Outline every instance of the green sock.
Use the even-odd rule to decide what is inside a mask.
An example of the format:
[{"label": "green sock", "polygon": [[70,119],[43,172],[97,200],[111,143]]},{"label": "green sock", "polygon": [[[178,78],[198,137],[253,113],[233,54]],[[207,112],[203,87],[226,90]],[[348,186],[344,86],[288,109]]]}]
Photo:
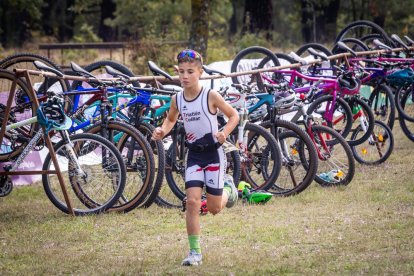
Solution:
[{"label": "green sock", "polygon": [[197,252],[197,253],[201,253],[200,239],[200,235],[188,235],[189,244],[190,246],[190,250],[193,250]]}]

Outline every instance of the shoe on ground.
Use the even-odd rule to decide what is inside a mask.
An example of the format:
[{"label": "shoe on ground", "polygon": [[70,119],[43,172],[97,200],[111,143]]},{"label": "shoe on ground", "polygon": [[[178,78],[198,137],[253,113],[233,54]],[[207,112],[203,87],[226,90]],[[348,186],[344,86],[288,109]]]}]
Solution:
[{"label": "shoe on ground", "polygon": [[238,191],[236,187],[235,186],[232,176],[226,174],[224,180],[224,187],[229,187],[231,192],[230,192],[226,206],[227,208],[231,208],[232,207],[236,204],[238,197]]},{"label": "shoe on ground", "polygon": [[187,257],[183,260],[182,265],[185,266],[194,266],[201,265],[202,263],[202,254],[197,252],[191,249]]}]

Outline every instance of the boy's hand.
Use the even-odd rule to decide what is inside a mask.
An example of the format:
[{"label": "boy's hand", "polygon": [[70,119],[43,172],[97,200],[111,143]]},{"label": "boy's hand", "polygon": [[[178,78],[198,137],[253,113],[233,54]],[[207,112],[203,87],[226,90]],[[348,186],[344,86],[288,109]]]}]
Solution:
[{"label": "boy's hand", "polygon": [[162,128],[161,127],[157,127],[156,129],[155,127],[154,133],[153,131],[152,138],[150,139],[155,140],[161,140],[163,138],[164,134],[164,132]]},{"label": "boy's hand", "polygon": [[221,131],[222,132],[217,132],[215,135],[215,136],[220,144],[223,144],[226,140],[226,135],[225,133]]}]

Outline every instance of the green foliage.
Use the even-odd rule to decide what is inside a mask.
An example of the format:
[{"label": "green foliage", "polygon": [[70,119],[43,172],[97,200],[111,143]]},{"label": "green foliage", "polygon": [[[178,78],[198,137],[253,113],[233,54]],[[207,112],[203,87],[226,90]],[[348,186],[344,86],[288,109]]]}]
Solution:
[{"label": "green foliage", "polygon": [[[96,33],[98,32],[100,17],[100,5],[103,0],[85,0],[81,1],[75,1],[75,4],[69,9],[76,14],[75,20],[74,31],[74,38],[76,41],[83,42],[83,41],[79,41],[80,37],[88,38],[88,36],[93,39],[95,39],[91,33]],[[89,41],[85,39],[84,42],[93,42],[97,40]],[[86,30],[86,34],[84,33]]]},{"label": "green foliage", "polygon": [[[79,50],[75,49],[73,50],[65,50],[64,55],[64,59],[68,64],[71,60],[76,62],[83,61],[94,60],[99,56],[99,51],[93,49]],[[92,42],[100,42],[102,41],[96,34],[93,29],[93,27],[84,23],[80,28],[79,32],[74,36],[73,41],[77,43]],[[82,63],[81,65],[86,65]]]},{"label": "green foliage", "polygon": [[31,1],[19,0],[4,0],[0,2],[0,16],[1,20],[0,31],[0,37],[2,42],[7,46],[23,45],[24,40],[31,40],[30,32],[39,29],[41,26],[41,9],[44,4],[44,0],[35,0]]},{"label": "green foliage", "polygon": [[218,61],[231,60],[236,54],[233,47],[229,47],[227,41],[223,39],[209,39],[209,43],[207,55],[208,59],[207,58],[206,63],[210,63]]},{"label": "green foliage", "polygon": [[218,1],[220,0],[215,0],[211,2],[210,8],[211,10],[210,15],[209,36],[214,38],[219,36],[221,39],[226,38],[229,28],[229,21],[233,13],[232,4],[230,0],[226,0]]},{"label": "green foliage", "polygon": [[84,23],[80,28],[80,31],[74,36],[73,41],[76,42],[100,42],[102,41],[93,30],[93,26],[87,25],[89,24]]},{"label": "green foliage", "polygon": [[117,28],[122,38],[126,38],[134,40],[138,40],[154,36],[158,39],[162,39],[166,38],[179,40],[187,38],[188,30],[188,23],[191,19],[191,6],[189,0],[179,1],[159,0],[161,1],[131,0],[125,1],[119,0],[115,0],[117,6],[114,19],[108,19],[104,22],[112,27]]},{"label": "green foliage", "polygon": [[232,45],[233,45],[237,53],[245,48],[252,46],[260,46],[268,48],[272,48],[272,42],[267,40],[266,37],[266,33],[262,33],[258,32],[260,33],[247,33],[243,35],[236,36],[233,38]]}]

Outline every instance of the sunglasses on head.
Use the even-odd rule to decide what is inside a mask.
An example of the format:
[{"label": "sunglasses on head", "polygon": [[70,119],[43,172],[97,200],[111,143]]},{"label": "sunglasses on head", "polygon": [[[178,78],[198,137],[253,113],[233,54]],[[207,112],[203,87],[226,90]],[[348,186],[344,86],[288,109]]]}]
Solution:
[{"label": "sunglasses on head", "polygon": [[200,54],[195,51],[190,49],[188,49],[181,51],[177,56],[177,60],[179,61],[187,57],[188,58],[192,59],[196,59],[202,61]]}]

